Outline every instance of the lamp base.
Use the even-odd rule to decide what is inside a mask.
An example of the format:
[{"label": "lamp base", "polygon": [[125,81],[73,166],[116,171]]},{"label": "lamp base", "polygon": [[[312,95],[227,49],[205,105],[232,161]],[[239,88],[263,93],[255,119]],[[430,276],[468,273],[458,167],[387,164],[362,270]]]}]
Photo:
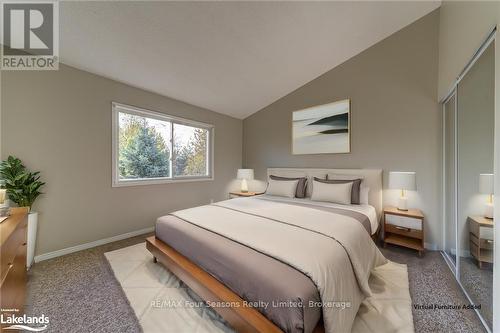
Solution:
[{"label": "lamp base", "polygon": [[241,183],[241,192],[243,193],[247,193],[248,191],[248,187],[247,180],[245,179],[243,179]]},{"label": "lamp base", "polygon": [[401,211],[408,211],[407,204],[407,198],[405,197],[400,197],[398,200],[398,204],[397,209]]}]

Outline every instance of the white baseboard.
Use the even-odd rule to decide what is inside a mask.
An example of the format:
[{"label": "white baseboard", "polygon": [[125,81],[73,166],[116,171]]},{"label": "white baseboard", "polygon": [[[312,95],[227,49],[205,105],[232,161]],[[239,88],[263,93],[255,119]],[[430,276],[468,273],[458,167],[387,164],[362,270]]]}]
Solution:
[{"label": "white baseboard", "polygon": [[[470,251],[465,249],[461,249],[463,250],[459,251],[460,257],[471,257]],[[452,255],[456,255],[457,253],[456,249],[451,247],[450,252]]]},{"label": "white baseboard", "polygon": [[155,227],[146,228],[115,236],[91,242],[67,248],[43,254],[39,255],[34,258],[35,263],[61,256],[72,253],[91,248],[113,242],[136,236],[154,231]]},{"label": "white baseboard", "polygon": [[425,249],[434,251],[438,250],[438,246],[436,244],[430,243],[424,243],[424,247]]}]

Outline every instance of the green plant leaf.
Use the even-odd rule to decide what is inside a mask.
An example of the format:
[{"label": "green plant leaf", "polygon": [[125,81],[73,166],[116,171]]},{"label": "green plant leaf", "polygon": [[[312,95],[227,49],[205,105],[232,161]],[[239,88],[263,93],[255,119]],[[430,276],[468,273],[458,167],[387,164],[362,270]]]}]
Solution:
[{"label": "green plant leaf", "polygon": [[20,206],[26,206],[31,207],[35,201],[42,193],[40,190],[46,183],[40,181],[40,171],[33,172],[29,172],[19,159],[12,156],[9,156],[8,158],[0,163],[0,177],[5,180],[5,186],[10,200],[11,200]]}]

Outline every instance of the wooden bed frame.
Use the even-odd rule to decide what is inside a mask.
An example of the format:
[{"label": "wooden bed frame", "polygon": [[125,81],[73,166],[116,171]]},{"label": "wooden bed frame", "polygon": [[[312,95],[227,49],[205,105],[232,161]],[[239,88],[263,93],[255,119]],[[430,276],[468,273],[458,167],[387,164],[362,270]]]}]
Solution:
[{"label": "wooden bed frame", "polygon": [[[254,308],[244,306],[244,300],[227,287],[197,265],[168,245],[154,236],[152,236],[146,239],[146,248],[153,254],[155,262],[160,262],[195,292],[199,296],[204,300],[208,302],[225,302],[236,305],[232,307],[214,307],[213,309],[219,314],[238,332],[246,332],[274,333],[283,332],[282,330]],[[321,319],[312,333],[324,333],[323,321]]]}]

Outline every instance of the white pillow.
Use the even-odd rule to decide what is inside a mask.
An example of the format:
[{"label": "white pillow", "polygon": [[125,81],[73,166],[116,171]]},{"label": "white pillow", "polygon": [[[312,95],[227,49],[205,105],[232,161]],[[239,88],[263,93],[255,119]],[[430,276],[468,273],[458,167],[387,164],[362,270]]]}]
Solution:
[{"label": "white pillow", "polygon": [[323,201],[336,203],[343,204],[351,204],[351,197],[352,183],[335,184],[318,182],[314,179],[311,200],[316,201]]},{"label": "white pillow", "polygon": [[286,197],[293,198],[295,197],[297,185],[300,180],[292,180],[288,181],[280,180],[279,181],[270,179],[268,181],[268,186],[266,192],[266,194],[270,195]]},{"label": "white pillow", "polygon": [[369,204],[369,194],[370,188],[368,187],[361,187],[360,190],[360,204]]}]

